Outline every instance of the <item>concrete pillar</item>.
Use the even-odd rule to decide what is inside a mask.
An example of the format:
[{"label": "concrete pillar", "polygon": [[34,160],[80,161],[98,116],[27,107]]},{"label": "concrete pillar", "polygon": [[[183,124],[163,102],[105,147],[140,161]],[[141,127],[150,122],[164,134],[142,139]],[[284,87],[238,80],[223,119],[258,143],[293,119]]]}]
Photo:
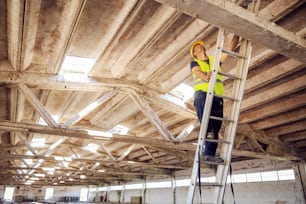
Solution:
[{"label": "concrete pillar", "polygon": [[173,172],[172,176],[171,185],[172,183],[173,197],[173,204],[176,204],[176,184],[175,179],[175,175]]},{"label": "concrete pillar", "polygon": [[303,162],[299,163],[297,163],[293,165],[293,167],[295,175],[295,192],[302,192],[303,197],[302,195],[299,199],[302,201],[302,204],[305,204],[306,196],[306,180],[305,163]]}]

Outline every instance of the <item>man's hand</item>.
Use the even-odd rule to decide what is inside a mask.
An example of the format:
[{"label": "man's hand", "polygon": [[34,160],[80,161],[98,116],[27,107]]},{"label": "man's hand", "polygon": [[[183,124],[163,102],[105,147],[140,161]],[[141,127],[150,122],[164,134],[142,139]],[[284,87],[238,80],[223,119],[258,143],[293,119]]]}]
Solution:
[{"label": "man's hand", "polygon": [[207,73],[207,77],[208,81],[210,80],[212,73],[211,71]]}]

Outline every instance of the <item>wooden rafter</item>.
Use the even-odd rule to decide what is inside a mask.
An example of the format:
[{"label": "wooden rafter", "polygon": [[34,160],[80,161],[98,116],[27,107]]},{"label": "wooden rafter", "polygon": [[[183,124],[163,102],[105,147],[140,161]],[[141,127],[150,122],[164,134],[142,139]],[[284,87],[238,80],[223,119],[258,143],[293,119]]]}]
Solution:
[{"label": "wooden rafter", "polygon": [[[293,33],[284,29],[269,21],[263,19],[235,4],[229,1],[217,0],[195,1],[191,4],[187,2],[175,0],[158,0],[159,2],[167,4],[178,9],[182,10],[191,15],[199,18],[203,20],[221,27],[224,29],[250,40],[255,43],[261,44],[286,56],[297,59],[305,63],[306,61],[306,41],[300,37],[297,36]],[[204,10],[207,12],[202,12]]]}]

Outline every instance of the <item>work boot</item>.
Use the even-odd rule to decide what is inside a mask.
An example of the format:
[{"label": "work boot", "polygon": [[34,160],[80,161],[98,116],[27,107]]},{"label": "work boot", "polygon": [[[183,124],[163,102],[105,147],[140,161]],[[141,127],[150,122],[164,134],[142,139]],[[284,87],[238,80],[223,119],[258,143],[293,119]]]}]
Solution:
[{"label": "work boot", "polygon": [[222,158],[210,155],[205,155],[204,157],[204,161],[212,162],[217,163],[223,163],[224,161]]},{"label": "work boot", "polygon": [[213,132],[208,132],[206,136],[207,139],[214,139],[214,135]]}]

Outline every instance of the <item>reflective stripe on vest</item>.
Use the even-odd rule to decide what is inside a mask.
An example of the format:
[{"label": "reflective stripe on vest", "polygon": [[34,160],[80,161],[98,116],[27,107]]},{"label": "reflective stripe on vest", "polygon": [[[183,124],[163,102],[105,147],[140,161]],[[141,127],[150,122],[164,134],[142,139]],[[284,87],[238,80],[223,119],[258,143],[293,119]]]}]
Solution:
[{"label": "reflective stripe on vest", "polygon": [[[202,80],[202,79],[195,74],[193,72],[194,86],[194,91],[198,91],[200,90],[208,93],[209,81]],[[209,56],[209,64],[201,60],[195,59],[193,60],[197,62],[202,72],[207,73],[211,71],[212,70],[212,66],[214,61],[214,57],[213,56]],[[217,78],[214,90],[216,94],[221,95],[225,94],[224,93],[224,87],[222,81],[222,76],[219,74],[218,73]],[[219,73],[221,70],[221,68],[219,65],[218,70]]]}]

